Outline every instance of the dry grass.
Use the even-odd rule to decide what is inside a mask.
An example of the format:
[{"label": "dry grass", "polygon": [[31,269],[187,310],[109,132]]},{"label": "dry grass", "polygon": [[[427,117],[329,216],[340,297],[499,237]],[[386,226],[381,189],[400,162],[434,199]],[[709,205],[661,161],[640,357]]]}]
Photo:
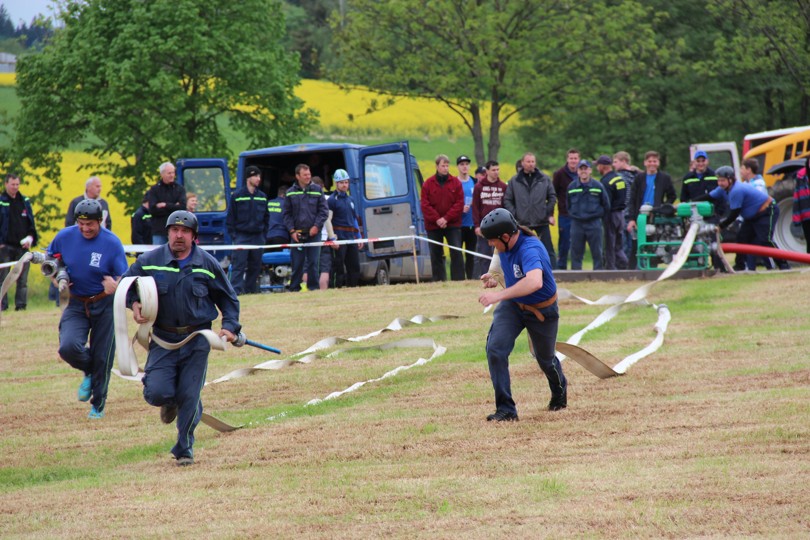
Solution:
[{"label": "dry grass", "polygon": [[[384,326],[397,316],[454,314],[460,318],[406,328],[363,343],[368,346],[410,337],[431,337],[448,348],[447,354],[427,364],[322,405],[303,407],[305,402],[429,355],[429,350],[360,351],[208,387],[203,394],[207,412],[249,427],[224,436],[199,426],[196,465],[179,470],[168,456],[175,434],[141,398],[139,384],[113,379],[106,419],[92,423],[85,418],[88,407],[74,400],[80,376],[56,358],[58,311],[46,309],[3,317],[0,365],[0,529],[3,537],[316,537],[482,538],[501,537],[806,537],[810,531],[810,461],[810,373],[805,330],[810,301],[804,293],[810,273],[670,281],[654,290],[652,302],[667,302],[674,316],[663,349],[633,366],[623,378],[600,381],[575,364],[564,363],[570,383],[568,411],[547,413],[548,387],[521,338],[513,356],[513,388],[522,421],[509,425],[488,424],[483,417],[494,409],[483,349],[489,317],[480,313],[476,284],[423,284],[244,298],[242,318],[249,336],[295,353],[325,336],[360,336]],[[627,307],[613,322],[587,335],[582,344],[612,365],[650,340],[656,316],[651,308]],[[208,380],[272,357],[252,348],[212,354]],[[602,309],[565,302],[559,339],[565,339],[593,319]],[[594,283],[573,284],[573,292],[590,298],[634,289],[638,283]],[[275,422],[266,419],[282,411],[289,414]]]}]

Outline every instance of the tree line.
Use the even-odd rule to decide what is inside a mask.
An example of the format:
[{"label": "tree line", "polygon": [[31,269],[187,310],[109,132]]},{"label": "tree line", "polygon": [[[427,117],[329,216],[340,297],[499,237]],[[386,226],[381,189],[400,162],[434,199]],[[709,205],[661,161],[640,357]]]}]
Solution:
[{"label": "tree line", "polygon": [[[289,0],[246,0],[229,4],[212,0],[66,0],[57,25],[38,54],[25,55],[18,64],[18,93],[21,103],[11,146],[0,148],[0,165],[40,167],[57,188],[60,152],[78,144],[103,160],[102,171],[115,177],[114,195],[134,209],[161,162],[187,156],[232,156],[227,137],[240,132],[251,148],[299,141],[316,125],[318,116],[293,95],[300,77],[325,78],[347,87],[365,86],[389,96],[376,104],[381,108],[403,96],[427,97],[439,101],[460,116],[473,140],[476,163],[498,158],[504,128],[517,130],[527,150],[536,151],[541,168],[559,168],[570,146],[590,156],[626,149],[638,161],[647,149],[659,150],[664,165],[677,175],[687,167],[689,142],[740,141],[745,133],[810,123],[810,2],[791,0],[583,0],[574,3],[557,0]],[[8,28],[4,9],[0,6],[0,27]]]},{"label": "tree line", "polygon": [[44,17],[35,17],[30,23],[20,22],[15,26],[4,4],[0,3],[0,52],[8,52],[14,54],[21,54],[27,49],[40,49],[53,33],[52,21]]}]

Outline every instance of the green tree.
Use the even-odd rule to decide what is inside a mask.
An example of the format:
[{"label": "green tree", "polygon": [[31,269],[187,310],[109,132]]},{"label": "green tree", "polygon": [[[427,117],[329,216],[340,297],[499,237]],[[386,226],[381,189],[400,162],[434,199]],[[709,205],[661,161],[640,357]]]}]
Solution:
[{"label": "green tree", "polygon": [[431,2],[404,0],[384,2],[357,0],[350,3],[346,19],[338,21],[334,43],[338,56],[333,78],[342,83],[362,84],[393,96],[426,96],[442,102],[461,117],[474,139],[476,162],[498,158],[501,127],[532,106],[535,111],[550,113],[593,71],[593,65],[607,62],[609,57],[619,61],[649,40],[644,25],[632,21],[644,18],[646,11],[640,3],[630,0],[607,2],[591,0],[576,4],[551,0],[518,1],[439,0]]},{"label": "green tree", "polygon": [[285,30],[280,4],[271,0],[243,0],[235,3],[215,0],[69,0],[62,15],[63,26],[41,53],[25,56],[18,66],[18,88],[22,108],[16,122],[15,150],[19,158],[27,158],[30,167],[46,166],[48,178],[58,185],[60,152],[74,144],[89,150],[100,161],[93,169],[113,176],[112,193],[134,210],[162,161],[186,157],[219,156],[232,157],[223,129],[225,123],[245,136],[252,147],[291,143],[306,133],[316,114],[310,110],[302,110],[302,102],[292,93],[298,81],[298,59],[279,45]]}]

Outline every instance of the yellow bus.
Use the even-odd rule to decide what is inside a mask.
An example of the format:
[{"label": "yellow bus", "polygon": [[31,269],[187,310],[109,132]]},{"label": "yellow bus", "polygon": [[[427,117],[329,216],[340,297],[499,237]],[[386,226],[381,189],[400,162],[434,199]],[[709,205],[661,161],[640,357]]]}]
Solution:
[{"label": "yellow bus", "polygon": [[773,175],[767,174],[771,167],[788,160],[806,158],[810,153],[810,126],[802,126],[751,134],[746,136],[743,143],[743,159],[755,159],[758,163],[760,172],[768,186],[772,186],[782,178],[781,174]]}]

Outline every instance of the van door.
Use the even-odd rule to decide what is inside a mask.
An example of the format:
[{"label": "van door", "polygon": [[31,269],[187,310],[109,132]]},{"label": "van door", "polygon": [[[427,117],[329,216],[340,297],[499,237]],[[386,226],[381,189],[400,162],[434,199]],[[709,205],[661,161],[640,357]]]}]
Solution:
[{"label": "van door", "polygon": [[417,234],[422,230],[420,203],[413,174],[408,142],[401,142],[363,148],[359,150],[359,174],[363,193],[361,214],[363,218],[365,230],[369,239],[397,236],[404,236],[409,238],[369,242],[367,255],[371,258],[382,258],[412,254],[413,243],[409,236]]},{"label": "van door", "polygon": [[[199,229],[199,243],[203,245],[226,245],[231,243],[226,226],[227,206],[231,190],[227,160],[220,158],[207,158],[205,159],[182,159],[177,161],[177,182],[185,187],[187,197],[192,193],[197,196],[198,201],[195,213],[198,219]],[[213,252],[217,258],[221,260],[226,252]]]}]

